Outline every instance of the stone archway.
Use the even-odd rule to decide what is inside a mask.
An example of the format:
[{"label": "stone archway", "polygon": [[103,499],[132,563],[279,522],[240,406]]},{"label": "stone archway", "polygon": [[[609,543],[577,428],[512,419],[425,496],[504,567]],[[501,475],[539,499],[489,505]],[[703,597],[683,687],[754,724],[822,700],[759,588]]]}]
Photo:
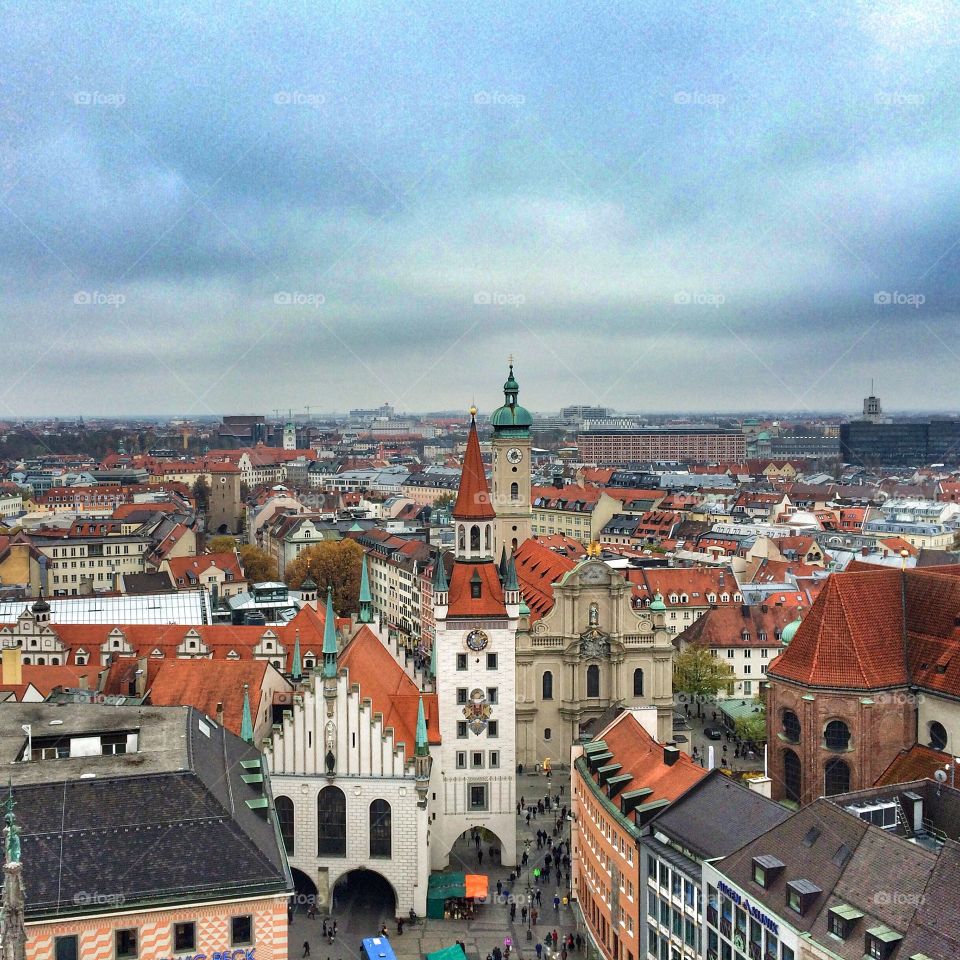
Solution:
[{"label": "stone archway", "polygon": [[291,866],[291,872],[294,882],[295,892],[291,902],[292,909],[296,913],[306,913],[309,908],[317,904],[318,889],[315,882],[304,872]]},{"label": "stone archway", "polygon": [[390,929],[397,914],[398,897],[392,883],[378,871],[358,867],[341,874],[332,886],[330,914],[345,923],[350,931],[365,936],[375,936],[384,922]]},{"label": "stone archway", "polygon": [[[469,873],[489,873],[499,870],[502,862],[502,852],[503,844],[498,835],[488,828],[479,825],[466,829],[454,840],[448,853],[445,871]],[[473,831],[478,829],[480,842],[478,848]]]}]

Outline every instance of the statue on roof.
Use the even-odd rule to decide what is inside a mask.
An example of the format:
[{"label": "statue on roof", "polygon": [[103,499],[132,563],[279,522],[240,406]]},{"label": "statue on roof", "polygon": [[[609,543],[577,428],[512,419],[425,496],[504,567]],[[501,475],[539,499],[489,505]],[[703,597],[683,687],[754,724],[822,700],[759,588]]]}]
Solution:
[{"label": "statue on roof", "polygon": [[20,830],[16,824],[14,811],[15,803],[13,796],[11,782],[5,806],[5,863],[19,863],[21,855],[20,838],[19,840]]}]

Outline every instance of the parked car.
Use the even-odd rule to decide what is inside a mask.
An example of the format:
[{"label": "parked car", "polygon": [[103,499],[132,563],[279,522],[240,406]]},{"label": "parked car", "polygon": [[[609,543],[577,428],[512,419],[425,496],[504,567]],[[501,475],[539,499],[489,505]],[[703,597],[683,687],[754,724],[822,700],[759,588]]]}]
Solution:
[{"label": "parked car", "polygon": [[708,726],[704,728],[704,734],[709,740],[720,741],[723,737],[723,731],[718,727]]}]

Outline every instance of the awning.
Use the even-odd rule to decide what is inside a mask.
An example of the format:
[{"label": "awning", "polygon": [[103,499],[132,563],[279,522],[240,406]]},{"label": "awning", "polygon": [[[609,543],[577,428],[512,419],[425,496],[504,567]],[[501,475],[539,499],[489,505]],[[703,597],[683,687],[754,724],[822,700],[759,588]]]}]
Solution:
[{"label": "awning", "polygon": [[472,899],[487,898],[489,888],[487,875],[465,875],[465,896]]},{"label": "awning", "polygon": [[427,954],[425,954],[426,960],[465,960],[465,955],[463,950],[458,943]]}]

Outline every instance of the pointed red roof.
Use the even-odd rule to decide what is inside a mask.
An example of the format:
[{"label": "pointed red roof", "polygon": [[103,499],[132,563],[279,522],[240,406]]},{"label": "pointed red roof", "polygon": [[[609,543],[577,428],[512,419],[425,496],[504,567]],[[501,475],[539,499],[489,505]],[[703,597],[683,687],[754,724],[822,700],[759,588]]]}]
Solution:
[{"label": "pointed red roof", "polygon": [[[454,564],[450,577],[448,616],[457,618],[468,617],[502,617],[506,615],[506,611],[503,592],[496,566],[490,561],[467,562],[459,561]],[[480,582],[480,597],[474,598],[472,589],[472,582]]]},{"label": "pointed red roof", "polygon": [[491,500],[477,434],[475,420],[472,419],[457,498],[452,514],[456,520],[493,520],[496,516]]}]

